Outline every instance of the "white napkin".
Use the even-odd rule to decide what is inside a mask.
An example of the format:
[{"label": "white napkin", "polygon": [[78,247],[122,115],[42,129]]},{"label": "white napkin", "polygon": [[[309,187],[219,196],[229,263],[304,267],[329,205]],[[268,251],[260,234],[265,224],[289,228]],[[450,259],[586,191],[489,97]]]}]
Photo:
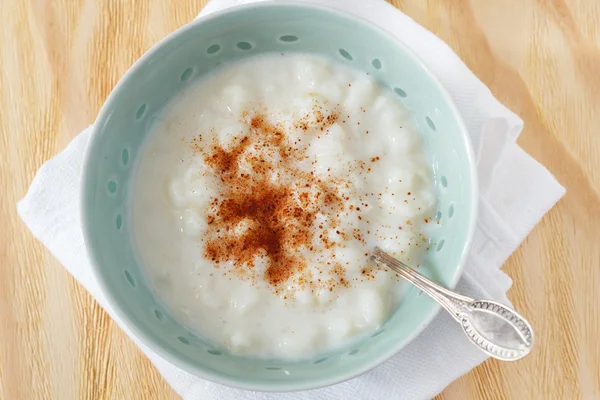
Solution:
[{"label": "white napkin", "polygon": [[[445,43],[393,7],[381,0],[303,0],[307,2],[324,4],[358,15],[379,25],[400,39],[422,58],[451,94],[468,127],[477,158],[480,188],[478,224],[464,274],[457,287],[460,292],[474,297],[495,299],[507,303],[506,293],[512,282],[499,268],[547,211],[558,201],[565,191],[545,168],[534,160],[516,145],[515,141],[522,128],[522,121],[494,98],[489,90],[470,71]],[[387,363],[355,379],[330,387],[310,391],[280,394],[251,392],[225,387],[190,375],[160,358],[125,330],[147,355],[174,390],[185,399],[288,399],[424,399],[433,397],[451,382],[488,358],[471,344],[451,317],[441,312],[423,333]],[[82,235],[79,217],[79,195],[82,160],[92,127],[79,134],[66,149],[42,166],[34,179],[27,195],[18,204],[19,214],[31,231],[88,291],[111,316],[115,317],[93,277]],[[202,11],[201,15],[238,4],[265,0],[214,0]]]}]

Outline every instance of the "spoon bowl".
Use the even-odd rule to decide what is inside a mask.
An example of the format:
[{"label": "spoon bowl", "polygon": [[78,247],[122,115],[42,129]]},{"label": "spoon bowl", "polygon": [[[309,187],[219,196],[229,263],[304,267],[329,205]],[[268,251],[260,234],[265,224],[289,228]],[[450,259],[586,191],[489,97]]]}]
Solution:
[{"label": "spoon bowl", "polygon": [[391,269],[437,301],[459,323],[470,340],[484,352],[492,357],[505,361],[514,361],[525,357],[532,349],[534,342],[534,336],[532,327],[526,319],[518,313],[507,306],[488,300],[476,300],[451,291],[435,283],[400,261],[392,257],[377,247],[372,257],[376,263]]}]

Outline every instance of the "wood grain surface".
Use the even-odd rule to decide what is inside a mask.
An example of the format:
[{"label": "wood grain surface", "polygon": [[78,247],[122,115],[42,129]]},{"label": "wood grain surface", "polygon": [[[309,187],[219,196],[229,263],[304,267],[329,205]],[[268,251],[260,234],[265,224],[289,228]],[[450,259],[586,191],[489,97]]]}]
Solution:
[{"label": "wood grain surface", "polygon": [[[103,102],[120,77],[139,56],[161,38],[192,19],[207,1],[177,0],[1,0],[0,7],[0,399],[157,399],[178,398],[152,365],[91,298],[25,228],[16,213],[16,202],[24,195],[38,167],[66,146],[76,133],[93,122]],[[439,399],[600,399],[600,17],[600,0],[397,0],[392,3],[448,43],[500,100],[523,118],[526,127],[518,142],[567,186],[567,195],[543,220],[503,268],[515,280],[508,296],[537,329],[537,346],[530,356],[516,363],[487,362],[449,386]]]}]

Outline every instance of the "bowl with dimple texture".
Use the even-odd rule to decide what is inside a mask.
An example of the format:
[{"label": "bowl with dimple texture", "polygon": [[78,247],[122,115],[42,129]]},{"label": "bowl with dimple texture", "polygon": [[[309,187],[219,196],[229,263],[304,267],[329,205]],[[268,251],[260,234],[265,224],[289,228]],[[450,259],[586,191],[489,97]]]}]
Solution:
[{"label": "bowl with dimple texture", "polygon": [[131,239],[128,206],[129,187],[139,150],[156,116],[171,98],[187,85],[225,64],[267,52],[304,52],[323,56],[365,72],[393,92],[409,111],[421,135],[432,166],[438,199],[437,223],[430,235],[435,245],[423,261],[420,272],[451,289],[458,281],[473,232],[476,215],[476,183],[473,156],[466,129],[451,99],[440,83],[414,54],[392,36],[367,22],[344,13],[319,6],[275,1],[235,7],[200,18],[163,39],[136,62],[115,87],[103,107],[94,126],[84,164],[81,204],[84,237],[95,275],[111,308],[132,334],[161,357],[187,372],[222,384],[251,390],[284,391],[315,388],[340,382],[363,373],[387,360],[417,336],[435,316],[439,308],[428,296],[420,296],[418,290],[410,288],[388,320],[377,333],[352,344],[308,359],[296,360],[263,359],[237,356],[191,332],[175,320],[154,295],[135,256]]}]

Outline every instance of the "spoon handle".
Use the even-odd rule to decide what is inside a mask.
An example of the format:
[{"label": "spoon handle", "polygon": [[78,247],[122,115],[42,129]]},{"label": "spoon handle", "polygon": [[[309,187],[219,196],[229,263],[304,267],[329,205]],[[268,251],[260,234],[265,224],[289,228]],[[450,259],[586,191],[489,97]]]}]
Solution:
[{"label": "spoon handle", "polygon": [[529,323],[520,314],[508,307],[492,301],[482,300],[477,300],[458,294],[443,287],[420,274],[405,264],[376,247],[372,257],[374,261],[393,270],[434,299],[458,321],[471,341],[487,354],[495,358],[507,361],[517,360],[528,354],[533,346],[534,340],[533,331]]},{"label": "spoon handle", "polygon": [[373,260],[391,269],[425,293],[432,297],[458,321],[460,322],[465,314],[470,313],[469,305],[475,300],[449,290],[430,280],[417,272],[402,262],[384,252],[377,247],[373,253]]}]

